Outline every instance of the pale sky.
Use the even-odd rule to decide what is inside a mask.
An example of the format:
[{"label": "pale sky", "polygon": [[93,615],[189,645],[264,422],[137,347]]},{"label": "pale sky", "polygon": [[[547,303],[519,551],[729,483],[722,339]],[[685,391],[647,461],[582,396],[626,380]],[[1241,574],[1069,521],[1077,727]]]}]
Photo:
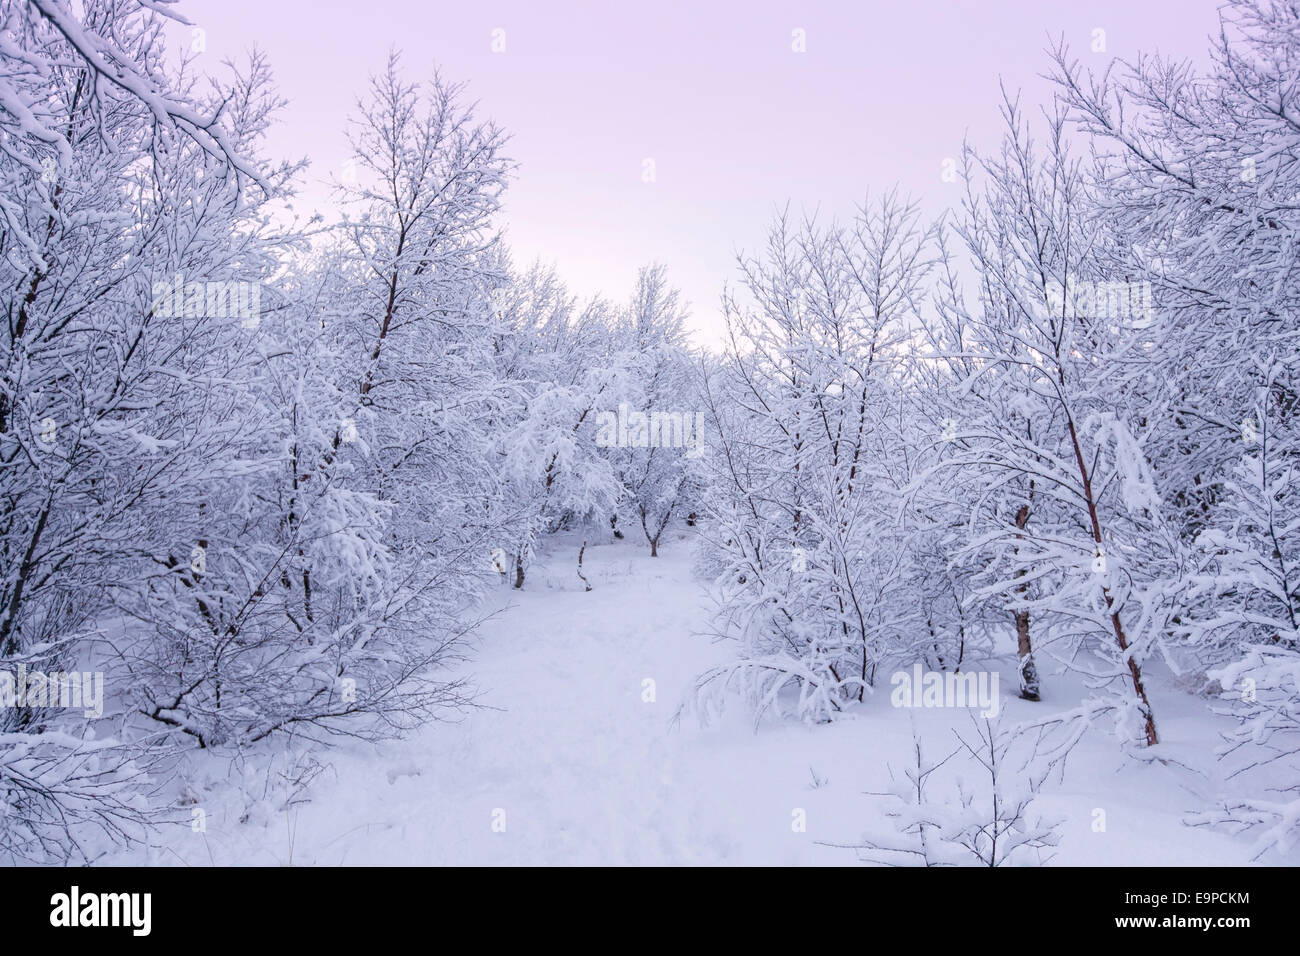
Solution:
[{"label": "pale sky", "polygon": [[[734,252],[757,248],[775,208],[784,204],[845,217],[866,194],[899,185],[937,214],[960,189],[941,180],[943,160],[957,155],[966,134],[979,146],[996,143],[1000,78],[1030,106],[1045,102],[1048,36],[1063,35],[1085,65],[1097,69],[1140,50],[1201,59],[1217,22],[1217,0],[993,0],[978,2],[708,0],[606,3],[546,0],[447,3],[416,0],[181,0],[178,10],[203,29],[209,68],[254,46],[267,52],[289,106],[270,138],[270,155],[312,159],[297,209],[335,215],[324,181],[348,160],[344,123],[370,74],[381,68],[391,46],[402,50],[408,79],[420,79],[437,66],[513,136],[507,153],[522,165],[506,196],[502,224],[520,266],[538,258],[554,263],[574,292],[626,299],[639,265],[661,260],[693,306],[693,327],[709,341],[719,325],[717,301],[724,280],[735,278]],[[1095,29],[1104,30],[1105,52],[1092,53]],[[655,182],[643,182],[646,159],[653,160]],[[805,52],[796,52],[796,30],[803,31]]]}]

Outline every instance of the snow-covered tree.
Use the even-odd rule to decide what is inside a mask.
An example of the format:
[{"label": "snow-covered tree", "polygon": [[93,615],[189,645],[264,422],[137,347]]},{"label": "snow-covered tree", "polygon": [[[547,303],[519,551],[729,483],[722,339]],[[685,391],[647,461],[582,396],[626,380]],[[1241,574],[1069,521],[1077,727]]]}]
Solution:
[{"label": "snow-covered tree", "polygon": [[695,365],[686,343],[685,322],[687,313],[678,290],[668,287],[665,267],[657,265],[640,269],[632,302],[616,327],[616,342],[628,375],[627,387],[616,408],[606,404],[597,418],[598,441],[613,461],[629,506],[636,515],[653,557],[658,555],[659,542],[670,522],[690,511],[696,487],[695,463],[702,448],[703,415],[694,401]]},{"label": "snow-covered tree", "polygon": [[500,534],[498,571],[513,576],[513,587],[522,588],[542,537],[576,522],[597,523],[612,512],[623,490],[610,458],[597,443],[599,410],[623,390],[628,376],[622,360],[612,352],[613,309],[602,299],[593,299],[580,308],[552,271],[534,267],[501,291],[498,361],[511,404],[507,424],[499,433],[490,462],[499,481],[507,521]]},{"label": "snow-covered tree", "polygon": [[1008,98],[1003,108],[1008,130],[998,157],[967,157],[968,194],[954,228],[964,242],[981,288],[977,304],[969,308],[953,297],[940,312],[935,340],[946,343],[946,357],[965,375],[954,394],[971,398],[955,427],[951,450],[938,467],[959,467],[974,477],[979,489],[968,547],[986,566],[981,592],[1019,613],[1033,613],[1073,653],[1082,645],[1099,660],[1089,678],[1126,684],[1137,737],[1157,744],[1154,717],[1142,678],[1141,661],[1156,647],[1166,621],[1161,578],[1147,566],[1153,544],[1163,536],[1160,506],[1143,449],[1140,420],[1131,415],[1123,384],[1143,358],[1145,308],[1133,305],[1128,282],[1117,283],[1121,295],[1111,302],[1110,278],[1100,271],[1093,251],[1099,240],[1091,227],[1082,173],[1068,155],[1062,114],[1050,118],[1046,155],[1040,159],[1015,103]]},{"label": "snow-covered tree", "polygon": [[700,690],[743,684],[758,714],[779,703],[787,688],[796,694],[795,712],[820,720],[870,692],[878,668],[888,657],[910,660],[918,652],[920,625],[915,604],[903,596],[911,587],[910,522],[900,519],[901,492],[912,479],[906,445],[911,429],[901,397],[905,335],[932,264],[931,232],[919,227],[916,208],[889,195],[863,205],[850,225],[824,227],[809,219],[797,227],[783,214],[770,231],[765,258],[741,258],[744,297],[731,292],[724,299],[729,335],[726,365],[703,387],[709,430],[707,514],[709,546],[716,549],[718,604],[715,632],[740,642],[740,659],[701,676]]},{"label": "snow-covered tree", "polygon": [[[0,663],[63,667],[90,663],[109,672],[110,686],[130,688],[122,630],[135,627],[146,580],[156,573],[176,577],[198,542],[189,532],[202,510],[206,488],[246,477],[251,465],[230,454],[255,428],[257,413],[240,403],[246,373],[257,361],[250,328],[261,309],[261,286],[275,267],[265,203],[294,172],[290,166],[257,173],[251,154],[277,104],[264,60],[254,54],[247,67],[201,93],[186,64],[170,70],[153,4],[87,2],[78,16],[54,1],[4,7],[0,165],[5,228],[0,233],[0,275],[7,294],[0,397]],[[0,765],[0,828],[24,835],[5,845],[18,855],[76,849],[82,823],[119,837],[143,815],[112,791],[125,780],[129,750],[101,728],[95,743],[75,744],[82,731],[29,708],[4,709]]]},{"label": "snow-covered tree", "polygon": [[[1300,436],[1296,432],[1295,394],[1284,382],[1290,370],[1275,360],[1263,360],[1253,427],[1247,430],[1243,457],[1223,485],[1221,525],[1203,530],[1196,543],[1199,565],[1187,582],[1184,633],[1205,660],[1220,662],[1207,675],[1218,684],[1226,711],[1239,720],[1224,754],[1242,760],[1235,774],[1253,782],[1261,770],[1276,772],[1280,767],[1291,780],[1300,772],[1300,500],[1296,490],[1300,469]],[[1289,851],[1300,834],[1300,796],[1295,785],[1283,783],[1279,795],[1239,796],[1198,817],[1198,822],[1222,823],[1259,831],[1259,850]]]}]

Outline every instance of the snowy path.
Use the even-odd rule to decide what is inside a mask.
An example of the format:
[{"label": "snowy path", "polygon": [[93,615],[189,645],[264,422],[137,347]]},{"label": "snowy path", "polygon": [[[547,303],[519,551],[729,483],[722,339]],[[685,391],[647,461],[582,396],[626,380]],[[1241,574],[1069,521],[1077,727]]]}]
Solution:
[{"label": "snowy path", "polygon": [[[500,592],[501,612],[482,629],[472,667],[484,706],[454,725],[440,724],[379,749],[351,745],[323,756],[332,767],[313,784],[309,800],[286,811],[265,810],[256,793],[241,801],[216,781],[233,778],[226,768],[207,767],[189,786],[206,814],[206,833],[178,827],[161,837],[161,845],[129,856],[158,863],[345,864],[854,864],[853,852],[818,844],[853,841],[880,811],[879,793],[888,783],[887,764],[901,765],[911,741],[911,719],[937,739],[950,739],[953,712],[893,712],[886,687],[851,719],[820,727],[769,723],[756,735],[739,708],[703,730],[690,717],[674,728],[671,719],[693,677],[726,652],[693,633],[702,621],[704,593],[690,573],[686,540],[679,540],[654,560],[632,542],[588,548],[585,566],[595,590],[584,594],[573,570],[576,549],[559,542],[523,592]],[[1057,863],[1245,862],[1244,844],[1179,823],[1181,812],[1195,805],[1185,773],[1123,764],[1112,741],[1097,732],[1072,759],[1066,782],[1043,798],[1042,810],[1068,816]],[[1162,731],[1176,743],[1182,728],[1201,727],[1170,708]],[[1092,832],[1092,810],[1107,809],[1107,833]],[[655,681],[655,702],[643,701],[645,679]],[[1209,748],[1209,740],[1183,744],[1190,755]],[[1189,717],[1202,705],[1189,699],[1180,705]],[[1032,706],[1008,699],[1007,711]],[[791,825],[802,815],[807,830]]]},{"label": "snowy path", "polygon": [[[674,730],[671,719],[692,679],[722,652],[692,633],[701,620],[703,591],[690,574],[683,541],[673,558],[651,559],[636,545],[587,548],[586,567],[594,590],[585,594],[573,570],[573,550],[560,545],[553,561],[534,574],[524,592],[503,595],[504,611],[482,629],[473,670],[485,707],[455,726],[434,727],[410,741],[385,747],[387,772],[339,781],[348,803],[379,815],[366,826],[365,840],[343,839],[312,859],[320,863],[593,864],[678,864],[772,861],[771,835],[790,837],[780,862],[796,862],[811,848],[807,835],[791,832],[791,800],[757,790],[743,761],[728,770],[724,759],[693,724]],[[340,830],[363,823],[353,812],[334,814],[324,793],[299,812],[297,838],[309,847],[327,843],[329,820]],[[758,744],[738,712],[726,739]],[[767,831],[760,855],[750,856],[739,834]],[[646,679],[653,680],[654,701],[646,701]],[[761,746],[752,758],[762,764]]]}]

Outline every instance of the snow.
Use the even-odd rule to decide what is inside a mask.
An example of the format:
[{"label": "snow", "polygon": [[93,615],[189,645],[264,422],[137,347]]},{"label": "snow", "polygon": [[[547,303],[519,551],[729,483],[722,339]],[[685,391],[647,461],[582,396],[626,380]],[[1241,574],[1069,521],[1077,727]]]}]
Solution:
[{"label": "snow", "polygon": [[[689,715],[673,720],[694,677],[726,658],[726,651],[694,633],[706,616],[705,591],[691,569],[688,532],[677,531],[653,560],[642,541],[587,546],[583,567],[594,588],[585,594],[575,572],[578,540],[554,538],[522,593],[504,588],[490,597],[497,614],[481,628],[472,665],[481,705],[458,722],[430,724],[402,741],[349,745],[314,754],[329,767],[287,811],[263,795],[302,754],[290,747],[243,768],[242,792],[230,760],[194,752],[177,780],[205,812],[206,832],[192,830],[190,804],[179,806],[180,825],[161,828],[150,844],[110,856],[103,862],[202,865],[857,865],[855,851],[825,844],[857,843],[865,830],[881,828],[892,766],[900,776],[909,759],[914,724],[936,757],[954,749],[953,729],[970,729],[965,710],[891,709],[888,694],[878,694],[830,725],[766,720],[757,731],[740,705],[703,727]],[[1185,815],[1223,791],[1222,775],[1211,754],[1219,738],[1203,702],[1170,685],[1168,675],[1154,668],[1150,684],[1162,717],[1161,763],[1128,760],[1103,726],[1089,732],[1067,762],[1063,780],[1048,782],[1034,809],[1065,820],[1053,865],[1249,863],[1250,842],[1182,822]],[[1070,709],[1086,694],[1066,676],[1047,673],[1043,704],[1015,699],[1015,657],[1009,653],[1000,665],[1003,713],[1013,721],[1042,716],[1045,708]],[[1096,809],[1105,810],[1106,832],[1093,832]],[[654,679],[654,702],[642,700],[645,679]],[[494,813],[504,810],[504,832],[493,831]],[[793,825],[804,810],[806,832]]]}]

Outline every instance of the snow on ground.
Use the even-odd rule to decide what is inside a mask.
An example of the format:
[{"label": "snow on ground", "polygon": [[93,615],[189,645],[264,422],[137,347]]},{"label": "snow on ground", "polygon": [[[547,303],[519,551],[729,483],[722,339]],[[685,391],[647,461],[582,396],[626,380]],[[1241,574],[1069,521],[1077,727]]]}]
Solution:
[{"label": "snow on ground", "polygon": [[[374,746],[356,743],[314,754],[327,767],[286,811],[283,775],[303,754],[289,749],[247,768],[240,793],[237,768],[197,753],[184,774],[183,825],[168,828],[149,846],[108,858],[120,863],[300,865],[373,864],[608,864],[850,865],[855,852],[823,844],[855,842],[866,829],[880,829],[890,764],[900,770],[907,762],[914,720],[937,756],[953,748],[952,728],[970,728],[965,710],[893,710],[887,684],[847,718],[821,727],[767,720],[757,732],[739,705],[704,728],[692,717],[672,721],[694,677],[727,653],[696,633],[706,613],[706,593],[691,573],[687,535],[665,543],[657,560],[637,541],[587,547],[584,569],[594,589],[585,594],[575,573],[577,545],[559,538],[522,593],[503,589],[494,597],[499,613],[481,629],[471,666],[483,706],[454,724],[432,724],[404,740]],[[1067,818],[1054,864],[1240,864],[1250,861],[1249,843],[1217,832],[1186,827],[1180,819],[1223,786],[1211,753],[1218,739],[1204,702],[1171,688],[1159,673],[1150,681],[1169,763],[1141,764],[1124,759],[1103,729],[1091,731],[1070,759],[1062,782],[1050,783],[1036,807]],[[1084,692],[1066,679],[1045,675],[1045,701],[1035,705],[1015,699],[1014,662],[1002,662],[1003,711],[1014,720],[1076,705]],[[1093,832],[1094,809],[1106,812],[1106,832]],[[193,807],[203,811],[204,831],[188,826]],[[654,702],[644,700],[646,679],[654,680]],[[806,833],[793,826],[799,811],[806,817]]]}]

